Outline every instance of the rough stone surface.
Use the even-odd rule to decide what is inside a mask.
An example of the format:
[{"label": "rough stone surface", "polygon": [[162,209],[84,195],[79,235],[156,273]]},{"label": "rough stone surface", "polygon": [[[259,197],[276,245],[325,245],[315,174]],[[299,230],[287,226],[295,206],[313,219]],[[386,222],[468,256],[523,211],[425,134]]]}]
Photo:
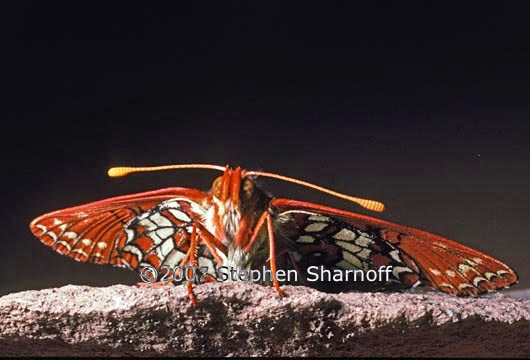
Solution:
[{"label": "rough stone surface", "polygon": [[120,285],[103,288],[70,285],[61,288],[15,293],[0,298],[0,355],[61,355],[65,356],[128,355],[218,355],[222,356],[273,355],[423,356],[530,356],[530,300],[499,295],[476,298],[459,298],[435,292],[411,293],[356,293],[326,294],[304,287],[284,286],[287,297],[282,298],[270,287],[240,283],[213,283],[194,287],[200,306],[191,307],[184,286],[141,287]]}]

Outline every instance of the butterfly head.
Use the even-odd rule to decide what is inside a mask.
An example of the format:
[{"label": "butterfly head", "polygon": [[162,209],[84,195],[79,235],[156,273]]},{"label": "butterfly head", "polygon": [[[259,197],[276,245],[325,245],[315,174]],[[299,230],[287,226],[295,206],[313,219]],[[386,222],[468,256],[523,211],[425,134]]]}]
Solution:
[{"label": "butterfly head", "polygon": [[238,167],[234,170],[227,166],[222,176],[217,177],[212,184],[211,191],[212,195],[221,202],[236,208],[244,210],[252,203],[253,203],[264,193],[255,184],[253,180],[250,177],[246,176],[246,171]]},{"label": "butterfly head", "polygon": [[223,174],[213,181],[211,192],[213,203],[213,210],[211,216],[213,216],[213,222],[217,225],[216,228],[222,232],[221,238],[227,239],[228,243],[233,244],[237,247],[242,247],[248,242],[248,238],[259,217],[267,208],[269,203],[272,198],[259,188],[249,176],[247,176],[247,172],[239,167],[233,169],[227,166]]}]

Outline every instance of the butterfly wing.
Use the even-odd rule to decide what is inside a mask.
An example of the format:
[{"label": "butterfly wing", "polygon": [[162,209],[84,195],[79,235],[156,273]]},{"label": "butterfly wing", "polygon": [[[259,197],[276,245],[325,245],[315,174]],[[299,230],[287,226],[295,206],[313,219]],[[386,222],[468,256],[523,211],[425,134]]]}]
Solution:
[{"label": "butterfly wing", "polygon": [[303,272],[312,264],[341,270],[352,269],[376,269],[382,266],[392,266],[392,276],[388,283],[380,284],[384,288],[390,285],[395,286],[412,287],[420,282],[445,292],[457,295],[475,295],[489,291],[507,287],[517,282],[518,277],[514,270],[497,259],[453,241],[424,231],[345,211],[300,201],[281,199],[276,199],[270,204],[275,212],[279,239],[284,242],[289,249],[289,256],[296,267]]},{"label": "butterfly wing", "polygon": [[198,190],[182,188],[167,188],[159,190],[111,198],[82,205],[52,212],[41,216],[33,220],[30,225],[31,231],[44,243],[60,253],[71,257],[78,261],[121,266],[131,266],[126,259],[120,255],[127,241],[127,234],[123,227],[136,217],[165,200],[180,197],[184,197],[199,203],[208,195]]}]

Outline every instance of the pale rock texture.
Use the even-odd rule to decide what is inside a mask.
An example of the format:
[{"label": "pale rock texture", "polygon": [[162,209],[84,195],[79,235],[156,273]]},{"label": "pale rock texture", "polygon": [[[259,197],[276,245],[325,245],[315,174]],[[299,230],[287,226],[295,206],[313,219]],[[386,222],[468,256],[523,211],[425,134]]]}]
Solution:
[{"label": "pale rock texture", "polygon": [[192,307],[183,286],[142,287],[119,285],[103,288],[70,285],[61,288],[15,293],[0,298],[0,355],[61,355],[65,356],[128,355],[157,355],[161,356],[198,355],[242,356],[257,355],[438,356],[501,356],[530,357],[530,299],[510,298],[499,293],[489,297],[460,298],[435,292],[397,293],[352,293],[327,294],[305,287],[285,286],[286,297],[280,298],[272,287],[239,283],[208,283],[194,287],[200,306]]}]

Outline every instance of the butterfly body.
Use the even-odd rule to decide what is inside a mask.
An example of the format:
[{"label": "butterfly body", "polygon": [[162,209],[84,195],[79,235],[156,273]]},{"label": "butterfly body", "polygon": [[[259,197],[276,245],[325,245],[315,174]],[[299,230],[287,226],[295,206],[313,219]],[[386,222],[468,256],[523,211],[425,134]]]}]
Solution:
[{"label": "butterfly body", "polygon": [[[183,188],[172,188],[113,198],[50,213],[37,218],[30,225],[31,230],[44,243],[62,254],[72,257],[76,260],[123,266],[139,271],[147,265],[155,268],[184,266],[205,267],[210,280],[215,280],[218,266],[224,266],[238,272],[267,266],[274,274],[279,269],[293,269],[299,276],[295,282],[326,291],[406,289],[421,284],[455,295],[475,295],[509,286],[517,282],[517,274],[505,264],[496,259],[458,243],[430,233],[358,214],[311,203],[273,197],[255,184],[254,177],[270,173],[248,172],[239,168],[232,169],[227,166],[222,175],[215,180],[209,192]],[[363,278],[371,271],[380,271],[384,268],[390,269],[385,280],[367,281]],[[370,209],[383,209],[379,202],[352,198],[356,202]],[[334,278],[313,280],[313,275],[319,273],[334,273]],[[352,281],[343,275],[362,274],[363,281]],[[275,276],[272,281],[278,292],[283,293]],[[190,281],[188,289],[193,302]]]}]

